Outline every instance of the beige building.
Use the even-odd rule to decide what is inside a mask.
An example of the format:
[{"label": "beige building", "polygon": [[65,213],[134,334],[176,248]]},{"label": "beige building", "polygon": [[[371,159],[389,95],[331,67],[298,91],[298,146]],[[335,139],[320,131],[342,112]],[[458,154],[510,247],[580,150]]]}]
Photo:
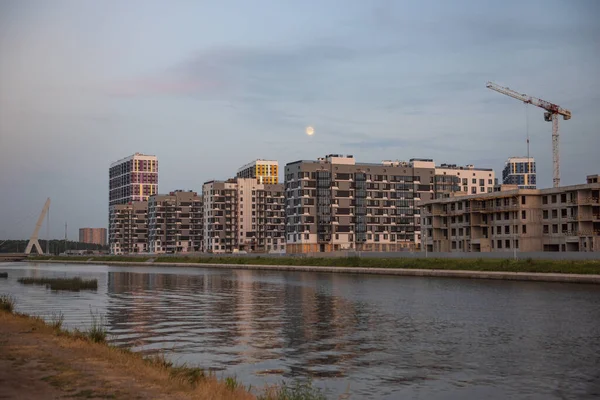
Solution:
[{"label": "beige building", "polygon": [[235,178],[225,181],[208,181],[203,186],[204,210],[204,251],[215,253],[230,253],[238,251],[257,252],[285,252],[285,233],[284,199],[283,184],[259,184],[255,178]]},{"label": "beige building", "polygon": [[379,164],[357,163],[353,157],[332,154],[314,161],[301,160],[287,164],[285,169],[287,253],[327,252],[343,250],[372,251],[398,251],[418,248],[420,241],[419,209],[416,205],[422,200],[431,200],[434,196],[435,165],[431,159],[413,159],[409,162],[397,161],[385,161]]},{"label": "beige building", "polygon": [[109,233],[110,253],[116,255],[123,254],[144,253],[148,252],[147,206],[148,208],[148,202],[131,202],[133,203],[115,205],[111,206],[109,218],[111,222]]},{"label": "beige building", "polygon": [[425,202],[421,206],[422,210],[423,238],[429,252],[481,252],[600,251],[600,186],[597,175],[588,176],[586,184],[546,189],[521,189],[508,185],[502,186],[500,191],[484,194],[457,196]]},{"label": "beige building", "polygon": [[279,182],[278,177],[279,172],[278,167],[278,162],[273,160],[268,160],[258,159],[239,168],[236,177],[241,178],[252,178],[256,179],[257,183],[264,184],[276,184]]},{"label": "beige building", "polygon": [[107,228],[79,228],[79,242],[84,243],[95,244],[103,246],[107,244]]},{"label": "beige building", "polygon": [[246,179],[238,178],[237,183],[238,215],[238,250],[253,252],[285,252],[285,201],[283,184],[259,184],[256,179],[250,178]]},{"label": "beige building", "polygon": [[150,196],[148,203],[148,249],[151,254],[200,252],[203,248],[203,216],[202,197],[191,191],[175,191],[168,194]]},{"label": "beige building", "polygon": [[488,168],[476,168],[474,165],[458,166],[454,164],[443,164],[435,167],[435,188],[436,193],[449,192],[456,192],[460,191],[466,194],[472,194],[489,193],[493,192],[495,183],[495,174],[493,170]]}]

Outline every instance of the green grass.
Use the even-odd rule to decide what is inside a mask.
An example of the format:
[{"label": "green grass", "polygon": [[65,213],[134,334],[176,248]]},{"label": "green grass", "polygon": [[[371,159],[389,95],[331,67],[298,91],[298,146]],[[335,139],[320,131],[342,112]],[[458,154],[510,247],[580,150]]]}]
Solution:
[{"label": "green grass", "polygon": [[[472,259],[420,258],[380,258],[358,257],[299,257],[288,255],[289,256],[273,257],[249,256],[242,257],[230,256],[224,257],[214,256],[192,257],[178,256],[174,257],[166,256],[155,257],[153,264],[187,263],[192,264],[221,264],[256,265],[314,266],[341,267],[425,269],[481,271],[518,272],[547,273],[594,274],[600,274],[600,260],[544,260],[522,259],[517,260],[507,259]],[[72,261],[93,259],[92,262],[113,261],[144,262],[153,257],[127,256],[105,256],[101,257],[63,257]]]},{"label": "green grass", "polygon": [[42,285],[54,290],[78,291],[83,290],[97,290],[98,284],[97,279],[85,280],[79,277],[71,278],[37,278],[29,277],[27,278],[19,278],[17,282],[27,285]]},{"label": "green grass", "polygon": [[11,313],[13,312],[15,303],[15,300],[13,296],[2,294],[4,295],[0,295],[0,310],[5,311]]},{"label": "green grass", "polygon": [[8,278],[8,273],[6,272],[0,272],[0,278]]}]

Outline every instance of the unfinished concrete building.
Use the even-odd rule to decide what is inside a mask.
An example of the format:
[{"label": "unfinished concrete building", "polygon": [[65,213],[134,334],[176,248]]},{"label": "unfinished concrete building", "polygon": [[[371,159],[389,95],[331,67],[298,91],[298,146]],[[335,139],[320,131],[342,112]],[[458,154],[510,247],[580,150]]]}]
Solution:
[{"label": "unfinished concrete building", "polygon": [[600,251],[600,185],[597,181],[598,175],[588,176],[588,183],[577,185],[546,189],[519,189],[509,186],[503,186],[500,191],[478,195],[457,196],[422,203],[423,239],[428,251],[437,252],[483,252]]}]

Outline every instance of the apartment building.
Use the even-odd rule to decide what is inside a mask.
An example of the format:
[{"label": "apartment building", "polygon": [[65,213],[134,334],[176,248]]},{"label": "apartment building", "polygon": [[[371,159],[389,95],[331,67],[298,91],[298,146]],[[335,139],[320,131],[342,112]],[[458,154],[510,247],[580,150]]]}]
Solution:
[{"label": "apartment building", "polygon": [[107,228],[79,228],[79,242],[84,243],[95,244],[103,246],[107,244]]},{"label": "apartment building", "polygon": [[285,196],[283,184],[259,184],[255,178],[237,178],[238,220],[238,250],[253,252],[285,252]]},{"label": "apartment building", "polygon": [[536,189],[536,164],[533,157],[510,157],[506,162],[502,174],[503,184],[516,185],[521,189]]},{"label": "apartment building", "polygon": [[490,193],[494,191],[494,186],[496,182],[494,170],[490,168],[477,168],[471,164],[464,166],[458,166],[455,164],[443,164],[435,167],[435,172],[434,189],[437,198],[448,197],[446,194],[456,192],[463,192],[467,194]]},{"label": "apartment building", "polygon": [[413,159],[409,162],[395,161],[385,161],[380,164],[357,163],[352,156],[330,154],[315,161],[302,160],[286,164],[285,171],[287,253],[325,252],[342,250],[373,251],[393,251],[410,250],[420,245],[419,209],[416,205],[421,200],[430,200],[434,197],[433,184],[436,170],[432,159]]},{"label": "apartment building", "polygon": [[150,195],[158,193],[158,161],[156,156],[137,153],[112,163],[109,169],[109,206],[120,204],[126,204],[135,201],[147,201]]},{"label": "apartment building", "polygon": [[279,172],[278,167],[278,162],[273,160],[268,160],[258,159],[241,167],[238,171],[236,177],[241,178],[252,178],[256,179],[257,183],[264,184],[276,184],[279,182],[278,177]]},{"label": "apartment building", "polygon": [[507,185],[497,192],[473,195],[462,195],[422,203],[423,240],[428,251],[437,252],[479,252],[600,251],[600,186],[597,175],[589,176],[586,184],[546,189],[520,189]]},{"label": "apartment building", "polygon": [[157,254],[166,253],[180,253],[199,252],[203,250],[203,210],[202,197],[195,192],[178,190],[167,194],[150,196],[148,203],[148,252]]},{"label": "apartment building", "polygon": [[113,228],[114,220],[110,217],[118,215],[123,211],[120,208],[117,213],[113,211],[113,207],[117,205],[127,205],[136,202],[147,202],[149,197],[154,194],[158,193],[158,161],[156,156],[137,153],[110,164],[109,172],[109,219],[108,223],[109,239],[109,246],[111,250],[120,246],[120,243],[113,246],[112,237],[110,233],[118,228]]},{"label": "apartment building", "polygon": [[230,253],[238,249],[237,218],[238,213],[237,190],[237,183],[235,179],[231,179],[226,181],[210,181],[203,184],[202,193],[204,202],[203,215],[204,224],[203,227],[203,243],[204,251],[212,253]]},{"label": "apartment building", "polygon": [[216,253],[230,253],[236,251],[259,252],[285,252],[285,204],[283,184],[260,184],[254,176],[249,178],[236,178],[225,181],[208,181],[203,186],[204,208],[204,245],[205,251]]},{"label": "apartment building", "polygon": [[129,204],[119,204],[111,206],[109,218],[111,222],[109,232],[110,253],[117,255],[123,254],[144,253],[148,251],[148,243],[147,214],[148,202],[133,202]]}]

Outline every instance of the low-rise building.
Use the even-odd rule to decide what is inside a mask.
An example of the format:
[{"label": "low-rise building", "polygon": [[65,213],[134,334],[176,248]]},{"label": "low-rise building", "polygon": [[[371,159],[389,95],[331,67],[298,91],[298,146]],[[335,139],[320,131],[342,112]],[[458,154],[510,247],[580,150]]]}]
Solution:
[{"label": "low-rise building", "polygon": [[200,252],[203,248],[203,214],[202,197],[195,192],[189,191],[175,191],[168,194],[150,196],[148,203],[148,248],[150,253],[177,253]]},{"label": "low-rise building", "polygon": [[507,185],[497,192],[473,195],[459,195],[448,198],[432,200],[421,204],[422,212],[423,238],[427,251],[438,252],[506,252],[568,251],[600,251],[600,185],[597,181],[597,176],[589,176],[586,184],[544,189],[519,189]]},{"label": "low-rise building", "polygon": [[148,202],[132,202],[128,204],[119,204],[111,206],[109,210],[110,228],[109,235],[110,253],[116,255],[125,254],[144,253],[148,252],[147,210],[148,206]]},{"label": "low-rise building", "polygon": [[84,243],[95,244],[103,246],[106,246],[107,242],[107,228],[79,228],[79,242]]}]

